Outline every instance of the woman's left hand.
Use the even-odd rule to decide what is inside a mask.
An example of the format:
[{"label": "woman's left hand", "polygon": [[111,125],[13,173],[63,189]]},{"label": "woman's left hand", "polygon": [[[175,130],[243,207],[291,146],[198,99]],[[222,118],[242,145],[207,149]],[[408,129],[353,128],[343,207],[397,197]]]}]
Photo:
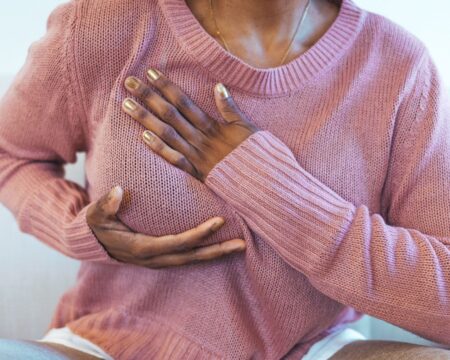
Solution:
[{"label": "woman's left hand", "polygon": [[146,107],[142,106],[131,98],[124,99],[123,110],[143,125],[147,129],[143,134],[144,141],[151,149],[173,165],[187,172],[199,180],[203,182],[214,166],[248,137],[259,129],[247,119],[234,102],[225,87],[220,83],[215,86],[214,92],[216,104],[225,122],[217,121],[206,114],[185,94],[165,76],[156,70],[150,69],[147,73],[147,77],[153,86],[158,92],[136,77],[128,77],[125,82],[126,89],[133,95],[142,100]]}]

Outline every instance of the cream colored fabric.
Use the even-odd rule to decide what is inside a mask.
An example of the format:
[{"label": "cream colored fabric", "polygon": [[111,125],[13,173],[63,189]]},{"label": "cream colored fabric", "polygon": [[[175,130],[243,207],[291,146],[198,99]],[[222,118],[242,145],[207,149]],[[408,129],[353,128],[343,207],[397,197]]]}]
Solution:
[{"label": "cream colored fabric", "polygon": [[364,340],[367,338],[357,331],[349,328],[345,328],[335,333],[333,333],[324,338],[312,346],[308,353],[300,360],[328,360],[341,349],[348,344],[355,341]]},{"label": "cream colored fabric", "polygon": [[83,352],[104,360],[115,360],[102,349],[95,344],[75,334],[67,327],[62,327],[64,328],[51,329],[43,338],[37,341],[49,343],[54,343],[66,346]]}]

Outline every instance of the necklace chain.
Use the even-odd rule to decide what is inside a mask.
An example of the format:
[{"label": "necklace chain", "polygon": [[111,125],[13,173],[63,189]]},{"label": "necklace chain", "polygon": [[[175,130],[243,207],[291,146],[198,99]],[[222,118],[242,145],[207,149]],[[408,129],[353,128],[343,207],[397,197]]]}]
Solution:
[{"label": "necklace chain", "polygon": [[[292,45],[297,34],[305,18],[306,14],[308,11],[311,1],[312,0],[308,0],[307,5],[305,6],[295,31],[290,41],[289,45],[282,58],[278,66],[282,65],[290,52]],[[216,30],[216,34],[221,40],[225,47],[227,51],[231,53],[230,49],[227,43],[221,33],[218,26],[215,16],[213,6],[213,0],[209,0],[211,16],[213,19]]]}]

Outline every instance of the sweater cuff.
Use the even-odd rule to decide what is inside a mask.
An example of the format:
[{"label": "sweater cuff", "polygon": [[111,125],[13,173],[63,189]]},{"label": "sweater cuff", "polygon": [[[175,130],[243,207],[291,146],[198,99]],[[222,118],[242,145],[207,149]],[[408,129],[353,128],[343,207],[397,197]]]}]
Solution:
[{"label": "sweater cuff", "polygon": [[32,234],[57,250],[68,256],[81,261],[91,261],[115,264],[121,263],[110,256],[106,250],[98,240],[87,222],[86,212],[89,206],[87,193],[81,187],[74,183],[58,178],[47,181],[42,184],[29,197],[19,213],[18,220],[21,230],[26,233]]},{"label": "sweater cuff", "polygon": [[273,246],[286,261],[299,270],[305,273],[320,271],[332,258],[340,242],[350,226],[356,209],[354,205],[344,199],[301,167],[288,147],[280,140],[268,131],[258,131],[250,136],[213,168],[205,180],[205,184],[219,196],[236,209],[254,231]]},{"label": "sweater cuff", "polygon": [[87,261],[103,262],[120,264],[120,262],[111,257],[103,246],[99,241],[90,227],[87,222],[87,210],[90,204],[88,204],[78,213],[74,220],[67,225],[64,230],[64,235],[65,243],[68,248],[74,254],[76,254],[77,259]]}]

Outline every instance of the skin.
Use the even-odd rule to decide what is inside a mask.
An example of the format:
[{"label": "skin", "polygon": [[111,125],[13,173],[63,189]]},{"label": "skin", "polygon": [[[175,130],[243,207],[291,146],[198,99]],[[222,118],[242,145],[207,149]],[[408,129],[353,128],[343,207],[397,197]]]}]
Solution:
[{"label": "skin", "polygon": [[[278,66],[295,32],[301,15],[307,4],[307,0],[229,0],[225,1],[213,0],[213,7],[218,27],[233,54],[248,64],[258,68],[266,68]],[[337,16],[339,11],[338,6],[326,0],[311,0],[311,4],[304,20],[299,30],[296,34],[289,53],[284,62],[289,62],[309,49],[329,28]],[[222,45],[221,39],[217,36],[215,25],[210,13],[209,0],[186,0],[187,4],[204,29]]]}]

